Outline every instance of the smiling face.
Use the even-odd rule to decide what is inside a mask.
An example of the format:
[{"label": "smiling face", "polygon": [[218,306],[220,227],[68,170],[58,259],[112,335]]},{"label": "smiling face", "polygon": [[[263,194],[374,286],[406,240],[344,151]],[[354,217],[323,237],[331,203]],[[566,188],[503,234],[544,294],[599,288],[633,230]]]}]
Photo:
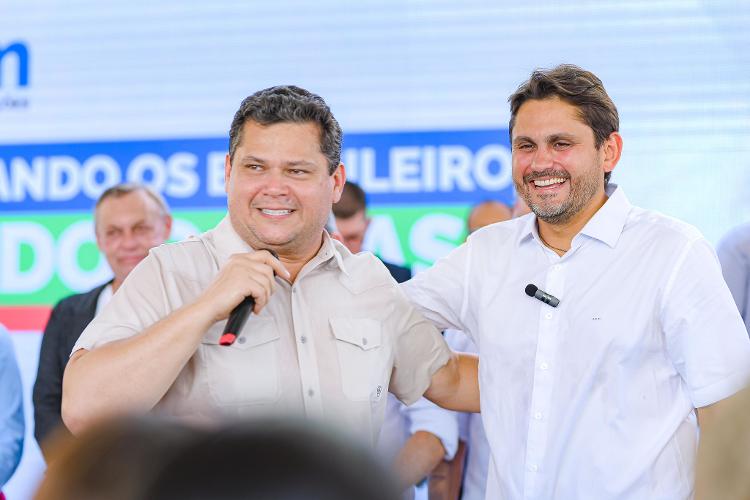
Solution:
[{"label": "smiling face", "polygon": [[95,232],[98,246],[104,255],[114,274],[113,288],[116,289],[139,262],[147,256],[149,249],[164,243],[170,234],[172,220],[169,215],[165,214],[157,202],[143,190],[136,190],[120,196],[113,196],[102,200],[96,209],[96,217]]},{"label": "smiling face", "polygon": [[518,193],[540,220],[550,224],[566,224],[576,217],[590,218],[606,200],[604,185],[604,173],[613,170],[619,158],[620,137],[615,132],[597,149],[594,134],[591,128],[580,120],[577,108],[556,97],[546,99],[526,101],[518,110],[512,136],[513,179]]},{"label": "smiling face", "polygon": [[345,179],[344,168],[341,164],[331,176],[328,170],[328,163],[320,148],[320,133],[317,124],[283,122],[264,126],[250,120],[243,125],[241,141],[232,158],[226,157],[225,178],[230,219],[235,230],[252,248],[271,248],[283,257],[312,257],[321,245],[322,233],[333,203],[339,199]]}]

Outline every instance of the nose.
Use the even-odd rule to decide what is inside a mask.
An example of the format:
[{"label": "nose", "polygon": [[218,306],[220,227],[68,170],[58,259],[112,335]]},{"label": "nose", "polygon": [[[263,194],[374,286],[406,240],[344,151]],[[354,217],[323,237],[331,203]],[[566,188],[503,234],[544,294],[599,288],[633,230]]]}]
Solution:
[{"label": "nose", "polygon": [[282,196],[288,194],[288,186],[287,181],[283,174],[283,172],[278,169],[270,169],[264,177],[263,193],[272,196]]},{"label": "nose", "polygon": [[120,242],[120,246],[125,249],[132,249],[138,247],[138,239],[134,231],[130,229],[124,231]]},{"label": "nose", "polygon": [[551,167],[554,161],[552,153],[549,148],[545,147],[540,147],[535,150],[532,160],[531,167],[535,170],[543,170]]}]

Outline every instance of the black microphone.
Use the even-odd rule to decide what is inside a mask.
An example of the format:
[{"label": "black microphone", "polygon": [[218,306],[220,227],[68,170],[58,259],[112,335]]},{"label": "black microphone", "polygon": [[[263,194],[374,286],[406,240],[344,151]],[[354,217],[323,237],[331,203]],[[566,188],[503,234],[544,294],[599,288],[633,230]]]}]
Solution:
[{"label": "black microphone", "polygon": [[[251,296],[247,296],[231,311],[223,333],[218,343],[223,346],[228,346],[233,344],[253,309],[255,304],[255,298]],[[275,251],[268,249],[259,249],[268,251],[273,257],[278,259],[278,255]]]},{"label": "black microphone", "polygon": [[528,296],[533,297],[553,307],[557,307],[561,301],[559,299],[541,290],[536,286],[532,284],[528,284],[525,288],[525,292]]}]

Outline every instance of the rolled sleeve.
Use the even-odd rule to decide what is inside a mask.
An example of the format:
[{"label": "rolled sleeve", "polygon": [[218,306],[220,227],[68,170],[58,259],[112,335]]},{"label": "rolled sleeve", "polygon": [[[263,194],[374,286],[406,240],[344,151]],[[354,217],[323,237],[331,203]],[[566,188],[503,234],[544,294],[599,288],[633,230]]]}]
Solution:
[{"label": "rolled sleeve", "polygon": [[407,405],[412,404],[422,396],[429,386],[433,375],[448,362],[451,356],[451,351],[439,331],[416,310],[408,301],[400,290],[394,289],[398,296],[396,302],[397,306],[390,320],[395,323],[390,330],[394,332],[394,366],[391,377],[390,390],[395,396]]},{"label": "rolled sleeve", "polygon": [[160,320],[168,314],[164,281],[162,278],[162,266],[153,251],[131,272],[111,300],[89,324],[83,332],[72,349],[71,354],[81,349],[91,350],[102,345],[134,336]]},{"label": "rolled sleeve", "polygon": [[688,243],[677,259],[675,267],[665,289],[662,307],[662,319],[665,331],[668,353],[675,367],[685,382],[693,405],[698,408],[712,404],[735,393],[745,385],[750,375],[750,342],[741,318],[723,278],[716,255],[708,242],[701,238]]}]

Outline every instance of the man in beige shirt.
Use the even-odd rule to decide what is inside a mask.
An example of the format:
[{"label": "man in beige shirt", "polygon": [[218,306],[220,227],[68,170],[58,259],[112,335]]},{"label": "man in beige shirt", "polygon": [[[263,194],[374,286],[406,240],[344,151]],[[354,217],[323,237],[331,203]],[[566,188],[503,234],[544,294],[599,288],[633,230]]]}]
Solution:
[{"label": "man in beige shirt", "polygon": [[[62,413],[65,423],[75,434],[99,419],[126,413],[156,411],[184,418],[213,419],[219,416],[241,417],[262,414],[299,415],[332,422],[374,443],[383,418],[388,390],[409,404],[424,394],[441,405],[464,411],[478,411],[477,362],[475,357],[452,354],[435,328],[417,314],[379,261],[370,254],[353,255],[323,230],[332,205],[339,199],[345,180],[344,166],[340,163],[341,129],[322,98],[297,87],[275,87],[255,93],[243,101],[230,128],[230,150],[224,166],[229,215],[214,229],[197,238],[155,249],[131,274],[103,312],[85,330],[73,350],[64,378]],[[223,346],[218,343],[230,311],[249,295],[255,299],[254,311],[233,346]],[[279,259],[260,249],[273,249]]]}]

